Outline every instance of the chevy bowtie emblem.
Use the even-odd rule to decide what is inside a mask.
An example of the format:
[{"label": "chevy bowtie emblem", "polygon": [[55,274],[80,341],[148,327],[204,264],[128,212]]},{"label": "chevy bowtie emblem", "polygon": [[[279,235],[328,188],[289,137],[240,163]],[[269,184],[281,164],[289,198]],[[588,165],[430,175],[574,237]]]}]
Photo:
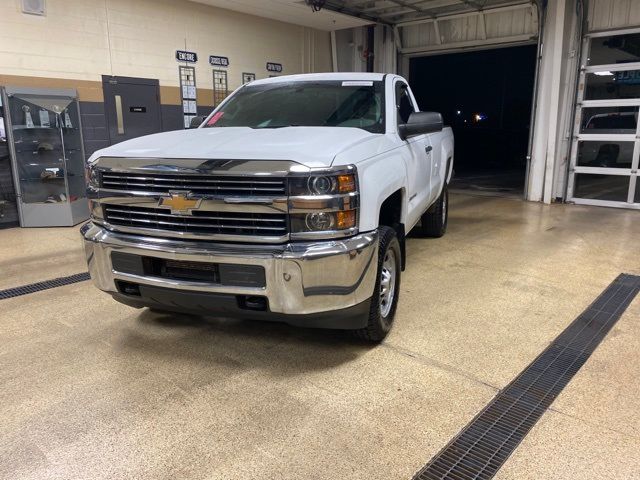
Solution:
[{"label": "chevy bowtie emblem", "polygon": [[193,210],[198,209],[202,200],[203,199],[194,199],[188,198],[190,192],[185,192],[169,191],[169,197],[164,197],[160,199],[158,206],[162,208],[169,208],[173,214],[184,214],[191,215]]}]

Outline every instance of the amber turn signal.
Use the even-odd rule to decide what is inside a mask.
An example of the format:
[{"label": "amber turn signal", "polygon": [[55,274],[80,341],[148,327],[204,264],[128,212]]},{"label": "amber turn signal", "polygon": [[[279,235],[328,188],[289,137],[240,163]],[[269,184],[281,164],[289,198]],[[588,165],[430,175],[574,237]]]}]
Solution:
[{"label": "amber turn signal", "polygon": [[356,210],[349,210],[345,211],[340,211],[336,212],[336,226],[338,230],[346,229],[350,228],[355,227],[356,223]]},{"label": "amber turn signal", "polygon": [[352,174],[347,174],[343,175],[337,175],[338,185],[338,189],[339,193],[348,193],[356,191],[356,185],[355,176]]}]

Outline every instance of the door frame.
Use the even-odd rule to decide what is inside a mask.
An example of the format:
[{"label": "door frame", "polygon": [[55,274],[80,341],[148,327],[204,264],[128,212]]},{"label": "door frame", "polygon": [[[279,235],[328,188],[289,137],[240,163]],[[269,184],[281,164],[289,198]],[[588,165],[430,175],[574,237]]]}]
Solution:
[{"label": "door frame", "polygon": [[161,113],[162,109],[159,80],[155,79],[132,77],[106,75],[102,75],[103,102],[108,136],[110,145],[115,144],[111,137],[109,109],[107,107],[107,91],[106,86],[119,84],[156,86],[156,97],[158,104],[158,119],[161,131],[164,130]]}]

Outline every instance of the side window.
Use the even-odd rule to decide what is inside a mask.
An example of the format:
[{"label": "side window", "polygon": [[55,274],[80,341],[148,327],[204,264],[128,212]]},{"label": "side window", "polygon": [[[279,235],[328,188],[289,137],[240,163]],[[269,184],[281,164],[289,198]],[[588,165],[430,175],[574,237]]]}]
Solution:
[{"label": "side window", "polygon": [[406,123],[408,120],[411,113],[414,112],[414,108],[407,90],[407,85],[403,83],[398,82],[395,89],[398,123]]}]

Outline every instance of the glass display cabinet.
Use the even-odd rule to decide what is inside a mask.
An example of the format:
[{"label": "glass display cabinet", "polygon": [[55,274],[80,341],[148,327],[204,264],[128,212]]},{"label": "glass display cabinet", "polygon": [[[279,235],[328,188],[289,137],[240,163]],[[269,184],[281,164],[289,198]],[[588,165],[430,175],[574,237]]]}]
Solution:
[{"label": "glass display cabinet", "polygon": [[77,95],[75,90],[64,90],[6,87],[3,92],[7,130],[7,141],[10,151],[21,227],[69,226],[74,225],[88,218],[84,172],[85,161]]}]

